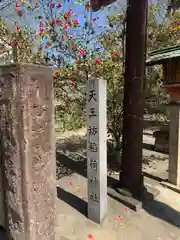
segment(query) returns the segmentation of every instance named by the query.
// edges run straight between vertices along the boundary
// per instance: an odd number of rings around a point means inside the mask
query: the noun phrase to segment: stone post
[[[102,79],[98,79],[90,77],[87,84],[87,150],[88,182],[88,218],[98,223],[101,223],[105,216],[107,212],[107,130],[106,123],[107,119],[106,114],[106,82]]]
[[[48,67],[25,64],[13,64],[0,67],[0,123],[2,170],[4,173],[4,180],[5,218],[5,227],[8,234],[8,239],[13,240],[55,240],[55,222],[56,218],[55,207],[56,196],[55,175],[55,148],[54,125],[53,87],[52,71]]]
[[[180,185],[180,104],[176,103],[177,104],[170,104],[169,107],[170,126],[169,145],[169,182],[172,184],[176,185]]]
[[[0,167],[0,226],[4,228],[5,228],[5,216],[4,207],[5,209],[4,202],[4,196],[3,181],[3,169]],[[2,166],[2,162],[0,160],[0,165],[1,167]],[[0,151],[0,157],[1,155],[1,149]]]

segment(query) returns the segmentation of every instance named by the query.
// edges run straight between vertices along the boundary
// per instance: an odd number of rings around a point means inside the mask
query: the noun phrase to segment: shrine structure
[[[146,62],[147,66],[152,66],[158,64],[162,65],[163,69],[163,79],[164,87],[167,91],[169,95],[169,102],[168,106],[169,110],[169,117],[170,121],[169,132],[169,176],[168,178],[169,186],[172,185],[179,189],[180,183],[180,45],[175,47],[171,47],[167,48],[157,51],[153,52],[149,55],[149,59]]]

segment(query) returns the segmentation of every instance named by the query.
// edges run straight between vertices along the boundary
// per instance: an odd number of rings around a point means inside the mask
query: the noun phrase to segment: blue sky
[[[99,19],[97,22],[98,25],[106,25],[107,21],[106,20],[106,16],[110,14],[118,13],[120,10],[125,9],[126,5],[126,0],[117,0],[117,1],[109,6],[98,12],[93,15],[98,15]],[[67,9],[71,6],[75,12],[79,15],[78,18],[81,23],[83,23],[84,22],[83,9],[82,5],[78,2],[77,4],[72,4],[72,2],[74,3],[77,1],[70,0],[68,4],[68,1],[67,0],[64,8]],[[17,16],[14,10],[14,5],[11,5],[11,7],[5,11],[1,12],[0,15],[5,16],[9,23],[10,22],[19,21]],[[149,3],[157,3],[164,4],[168,2],[168,0],[149,0]],[[28,24],[29,22],[33,23],[32,22],[32,19],[31,21],[28,19],[32,17],[30,15],[29,17],[27,13],[25,18],[26,18],[25,22]],[[50,1],[46,0],[43,0],[44,2],[48,3]],[[55,2],[59,2],[58,0],[54,0]],[[29,2],[32,2],[32,0],[29,0]],[[41,1],[42,1],[42,0],[38,0]]]
[[[96,34],[99,34],[104,31],[102,30],[107,27],[107,15],[110,15],[118,13],[126,8],[126,0],[117,0],[116,2],[109,6],[104,8],[104,9],[94,13],[92,18],[96,18],[97,20],[93,23],[94,27],[96,30]],[[11,5],[9,9],[6,9],[6,11],[0,13],[1,16],[5,17],[6,21],[11,24],[15,22],[16,21],[22,24],[33,27],[35,29],[39,28],[40,27],[36,27],[39,25],[35,19],[33,22],[32,16],[32,12],[30,11],[31,12],[26,11],[26,15],[22,22],[20,19],[17,15],[15,11],[15,5]],[[76,17],[79,21],[81,25],[84,25],[85,18],[84,17],[84,9],[83,5],[72,0],[70,0],[69,3],[66,0],[66,4],[63,4],[63,9],[65,10],[69,10],[69,8],[72,8],[74,13],[75,13],[79,16]],[[149,3],[157,3],[164,4],[168,2],[168,0],[149,0]],[[39,14],[39,10],[36,10],[36,12],[34,12],[35,15],[41,15],[41,13]],[[40,0],[38,1],[43,1],[47,3],[51,1],[45,0]],[[60,13],[62,10],[60,9],[54,8]],[[92,43],[88,45],[91,47],[93,46],[93,42],[90,42]],[[80,31],[79,27],[76,34],[78,35],[78,31]],[[54,2],[59,2],[59,0],[54,0]]]

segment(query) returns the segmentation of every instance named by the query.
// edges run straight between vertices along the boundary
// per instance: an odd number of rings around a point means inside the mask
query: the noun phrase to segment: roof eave
[[[146,64],[147,66],[151,66],[157,64],[163,64],[165,61],[175,59],[180,58],[180,47],[178,46],[174,46],[176,47],[170,47],[166,48],[151,52],[148,59],[147,58]]]

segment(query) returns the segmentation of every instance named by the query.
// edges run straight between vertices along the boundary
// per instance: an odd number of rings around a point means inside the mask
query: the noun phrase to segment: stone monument
[[[107,119],[106,108],[106,80],[90,77],[87,83],[87,149],[88,183],[88,218],[98,223],[101,223],[105,216],[107,212],[107,136],[106,123]]]
[[[55,148],[54,125],[53,87],[52,69],[43,66],[24,64],[13,64],[0,67],[0,127],[1,149],[1,172],[3,172],[3,186],[5,214],[5,228],[8,236],[7,239],[20,240],[55,240],[55,226],[56,216],[55,207],[56,195],[55,172]]]

